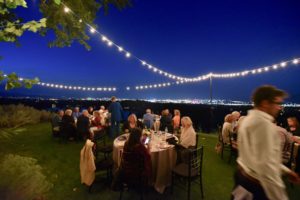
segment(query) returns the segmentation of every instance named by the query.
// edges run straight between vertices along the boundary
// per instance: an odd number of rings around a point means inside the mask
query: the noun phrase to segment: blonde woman
[[[131,129],[135,128],[139,128],[143,129],[143,123],[138,120],[137,119],[136,115],[134,114],[132,114],[128,116],[128,120],[125,122],[124,123],[124,124],[122,128],[123,132],[130,132]]]
[[[230,144],[230,134],[232,131],[232,124],[233,118],[232,114],[227,114],[224,119],[224,123],[222,129],[222,134],[223,142],[227,144]]]
[[[179,143],[182,147],[187,148],[191,146],[196,146],[196,133],[192,125],[193,125],[192,120],[191,121],[190,117],[184,116],[181,120],[182,128],[180,138],[180,143]]]

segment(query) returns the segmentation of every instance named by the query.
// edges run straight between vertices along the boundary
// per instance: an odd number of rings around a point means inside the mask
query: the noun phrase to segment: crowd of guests
[[[287,164],[290,160],[291,156],[292,143],[296,142],[300,144],[300,139],[297,137],[300,137],[300,127],[299,122],[297,118],[293,116],[291,116],[287,118],[287,124],[288,126],[284,128],[278,125],[274,122],[276,125],[277,132],[280,136],[281,140],[281,144],[282,156],[283,163]],[[233,143],[235,144],[237,140],[238,134],[238,130],[245,116],[241,116],[239,112],[237,111],[233,111],[232,113],[228,114],[224,117],[224,122],[222,128],[222,134],[223,142],[228,145]]]
[[[113,140],[122,133],[131,133],[133,129],[139,128],[140,129],[151,129],[154,131],[161,131],[171,133],[175,133],[179,138],[179,142],[178,146],[182,146],[182,148],[187,148],[190,146],[195,146],[196,142],[196,133],[193,127],[192,120],[188,116],[181,117],[179,109],[173,109],[174,116],[173,117],[168,108],[161,111],[161,115],[153,114],[150,108],[146,109],[142,119],[138,119],[134,113],[130,114],[123,124],[122,128],[120,130],[120,124],[122,120],[122,108],[119,102],[116,101],[116,97],[111,97],[111,103],[107,110],[103,105],[96,111],[92,106],[81,110],[78,106],[73,109],[60,110],[52,117],[52,132],[55,137],[60,137],[66,140],[78,140],[93,139],[96,134],[102,134],[104,129]]]
[[[146,113],[143,115],[143,119],[141,121],[137,119],[136,115],[134,114],[129,115],[128,119],[124,123],[122,129],[123,133],[129,133],[129,138],[125,143],[123,151],[136,154],[142,157],[144,161],[144,167],[143,178],[148,181],[152,172],[150,150],[149,145],[145,145],[143,139],[142,129],[151,129],[154,131],[160,131],[169,133],[174,134],[179,137],[178,143],[173,143],[176,147],[177,152],[180,156],[177,156],[177,162],[184,161],[184,153],[186,149],[196,146],[196,133],[193,127],[192,121],[189,116],[180,117],[180,110],[174,110],[174,116],[173,118],[168,109],[166,109],[161,112],[161,116],[156,115],[151,112],[151,109],[146,109]],[[126,174],[127,177],[135,177],[135,172],[130,170]],[[127,165],[132,165],[131,167],[125,166],[126,168],[131,169],[135,169],[134,166],[138,163],[130,163],[126,162]],[[158,130],[156,126],[159,126]]]
[[[69,109],[63,110],[59,110],[53,117],[51,121],[52,127],[53,136],[62,138],[66,140],[76,140],[89,139],[93,139],[96,133],[99,133],[106,128],[109,124],[109,119],[110,115],[107,109],[102,105],[99,110],[94,110],[92,106],[87,109],[83,109],[80,113],[80,108],[76,106],[73,110]]]

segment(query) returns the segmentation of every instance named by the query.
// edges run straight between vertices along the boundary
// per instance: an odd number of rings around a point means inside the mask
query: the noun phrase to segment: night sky
[[[97,16],[96,23],[100,32],[108,36],[112,41],[126,49],[134,55],[167,72],[180,76],[194,77],[212,72],[219,73],[226,73],[266,66],[300,57],[300,1],[294,0],[262,0],[199,1],[185,0],[187,1],[155,0],[150,1],[134,0],[133,6],[121,11],[114,8],[110,9],[108,15],[104,15],[102,10]],[[108,97],[115,95],[120,98],[163,99],[167,98],[176,99],[190,98],[209,99],[209,81],[205,81],[163,88],[138,91],[133,89],[135,85],[160,83],[172,80],[148,70],[133,58],[127,58],[115,49],[103,43],[99,35],[91,35],[89,43],[92,48],[89,52],[81,44],[73,43],[71,47],[59,48],[48,48],[47,44],[54,36],[50,34],[45,37],[32,33],[26,33],[20,39],[21,47],[17,47],[11,43],[0,43],[0,55],[4,57],[0,62],[0,69],[6,73],[15,72],[23,77],[30,78],[39,77],[41,81],[45,82],[78,86],[113,86],[117,87],[117,92],[96,92],[70,91],[34,86],[32,90],[19,89],[10,91],[6,94],[15,95],[22,94],[59,97]],[[238,78],[226,79],[213,79],[213,98],[222,99],[248,101],[254,88],[263,84],[271,84],[287,91],[290,95],[289,101],[300,103],[300,65],[295,65],[281,70]],[[29,3],[29,9],[18,9],[18,13],[27,20],[38,19],[38,5]],[[125,90],[127,86],[132,87],[130,91]]]

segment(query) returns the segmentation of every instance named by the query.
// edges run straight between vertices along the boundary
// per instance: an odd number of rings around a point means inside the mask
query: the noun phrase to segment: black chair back
[[[172,178],[171,191],[173,194],[173,188],[175,181],[174,181],[176,177],[180,177],[186,179],[187,181],[187,194],[188,200],[190,199],[191,188],[191,184],[192,182],[196,182],[200,185],[201,195],[202,199],[204,196],[203,192],[202,175],[203,155],[203,146],[193,149],[188,149],[188,164],[184,163],[180,163],[173,168],[172,173]],[[198,183],[197,179],[198,180],[200,181]]]
[[[141,154],[133,152],[123,151],[121,161],[120,167],[122,172],[121,173],[121,188],[120,195],[119,199],[122,199],[122,195],[123,191],[125,185],[130,188],[136,189],[140,192],[141,196],[141,200],[143,197],[143,193],[144,187],[148,180],[143,175],[144,169],[144,158]]]
[[[192,171],[194,171],[198,173],[197,175],[200,175],[202,173],[203,155],[203,146],[200,147],[195,149],[190,149],[189,152],[189,161],[188,166],[189,164],[189,170],[188,175],[190,178],[193,174],[192,173]]]

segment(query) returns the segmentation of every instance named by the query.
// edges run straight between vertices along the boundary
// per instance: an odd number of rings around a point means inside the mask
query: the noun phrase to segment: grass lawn
[[[111,191],[103,182],[100,178],[93,189],[93,193],[88,193],[87,188],[80,183],[79,160],[79,154],[84,142],[75,143],[71,142],[64,144],[57,140],[52,138],[50,124],[44,122],[43,124],[33,125],[13,130],[6,130],[4,135],[2,130],[0,133],[0,158],[9,153],[36,158],[40,166],[42,166],[44,174],[47,176],[47,180],[53,184],[52,188],[46,196],[46,198],[55,200],[66,199],[74,200],[79,199],[94,199],[113,200],[118,199],[119,193]],[[213,200],[230,199],[230,193],[233,186],[233,175],[235,168],[233,160],[230,165],[227,161],[228,156],[225,152],[223,161],[215,152],[214,147],[217,140],[217,136],[213,134],[201,134],[199,138],[199,144],[204,145],[204,158],[203,173],[204,193],[205,199]],[[170,195],[170,191],[168,187],[164,194],[159,194],[154,191],[150,190],[146,199],[185,199],[187,192],[175,187],[174,195]],[[299,199],[300,195],[300,186],[295,186],[291,188],[290,184],[286,184],[290,199]],[[200,199],[200,191],[199,187],[196,183],[192,189],[191,199]],[[133,193],[125,193],[123,199],[137,199],[137,194]]]

